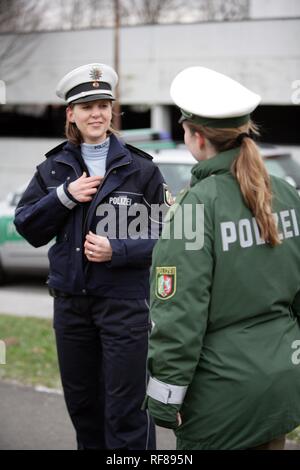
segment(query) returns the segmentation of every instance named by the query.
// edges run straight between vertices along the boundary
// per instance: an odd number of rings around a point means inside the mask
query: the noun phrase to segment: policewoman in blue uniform
[[[50,271],[48,283],[50,292],[54,299],[54,322],[60,371],[67,408],[76,431],[79,449],[155,449],[154,427],[147,412],[141,410],[147,381],[146,368],[147,345],[149,329],[149,271],[153,246],[160,233],[161,219],[150,218],[151,204],[164,205],[166,185],[160,172],[149,155],[124,143],[116,137],[111,126],[113,94],[118,78],[114,70],[105,64],[94,63],[79,67],[64,76],[57,88],[57,95],[67,102],[66,117],[66,135],[68,140],[46,154],[46,160],[39,165],[16,210],[15,223],[18,232],[36,248],[56,239],[49,251]],[[128,236],[127,229],[133,218],[126,215],[136,206],[145,208],[150,228],[143,227],[140,236]]]

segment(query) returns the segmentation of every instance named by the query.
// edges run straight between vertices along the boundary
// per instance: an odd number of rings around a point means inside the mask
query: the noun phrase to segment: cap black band
[[[111,91],[111,87],[109,83],[105,82],[94,81],[92,82],[88,82],[78,85],[70,90],[67,94],[66,96],[66,100],[67,100],[73,96],[74,96],[83,92],[91,91],[95,91],[99,90],[99,92],[104,91],[102,90],[107,90]],[[96,83],[100,84],[99,85],[99,87],[93,85]]]
[[[186,111],[181,108],[182,115],[179,121],[181,123],[187,120],[197,125],[201,125],[206,127],[217,128],[234,128],[239,127],[249,122],[250,118],[249,114],[241,116],[236,117],[224,118],[211,118],[197,115],[190,113]]]

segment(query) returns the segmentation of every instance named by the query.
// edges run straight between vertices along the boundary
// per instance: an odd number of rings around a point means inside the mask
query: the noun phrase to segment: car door
[[[0,256],[2,268],[4,272],[17,271],[25,271],[30,272],[37,271],[42,273],[47,271],[48,267],[48,259],[47,254],[49,246],[37,248],[32,247],[22,236],[17,233],[15,226],[13,222],[14,218],[15,209],[20,199],[22,192],[16,192],[8,195],[7,199],[0,204]]]

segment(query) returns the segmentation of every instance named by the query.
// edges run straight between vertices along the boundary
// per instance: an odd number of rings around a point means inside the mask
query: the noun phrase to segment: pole
[[[115,70],[119,77],[119,81],[116,87],[115,91],[115,95],[116,101],[114,105],[114,126],[116,130],[121,130],[121,116],[120,93],[120,0],[114,0],[114,15],[115,19],[114,28],[114,66]]]

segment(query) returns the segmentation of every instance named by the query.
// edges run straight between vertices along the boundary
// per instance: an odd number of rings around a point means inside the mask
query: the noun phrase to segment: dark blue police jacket
[[[166,186],[159,170],[149,155],[118,140],[115,136],[111,135],[104,179],[91,203],[77,203],[67,191],[68,184],[81,176],[84,168],[79,147],[67,141],[46,154],[47,159],[39,166],[17,207],[14,221],[18,232],[33,246],[38,247],[48,243],[55,238],[55,242],[51,247],[48,254],[50,263],[49,287],[74,295],[91,295],[122,298],[147,298],[149,294],[149,270],[151,263],[152,250],[158,236],[153,234],[153,223],[157,228],[156,233],[161,231],[161,219],[151,217],[150,206],[165,204],[165,194]],[[88,261],[84,253],[84,243],[86,234],[91,230],[96,234],[98,222],[106,215],[100,210],[105,204],[115,207],[117,212],[124,203],[128,208],[133,205],[142,204],[146,207],[149,215],[149,235],[142,238],[108,237],[112,247],[112,258],[110,262],[97,263]],[[63,199],[59,196],[63,188],[65,195]],[[128,217],[128,224],[134,219]]]

